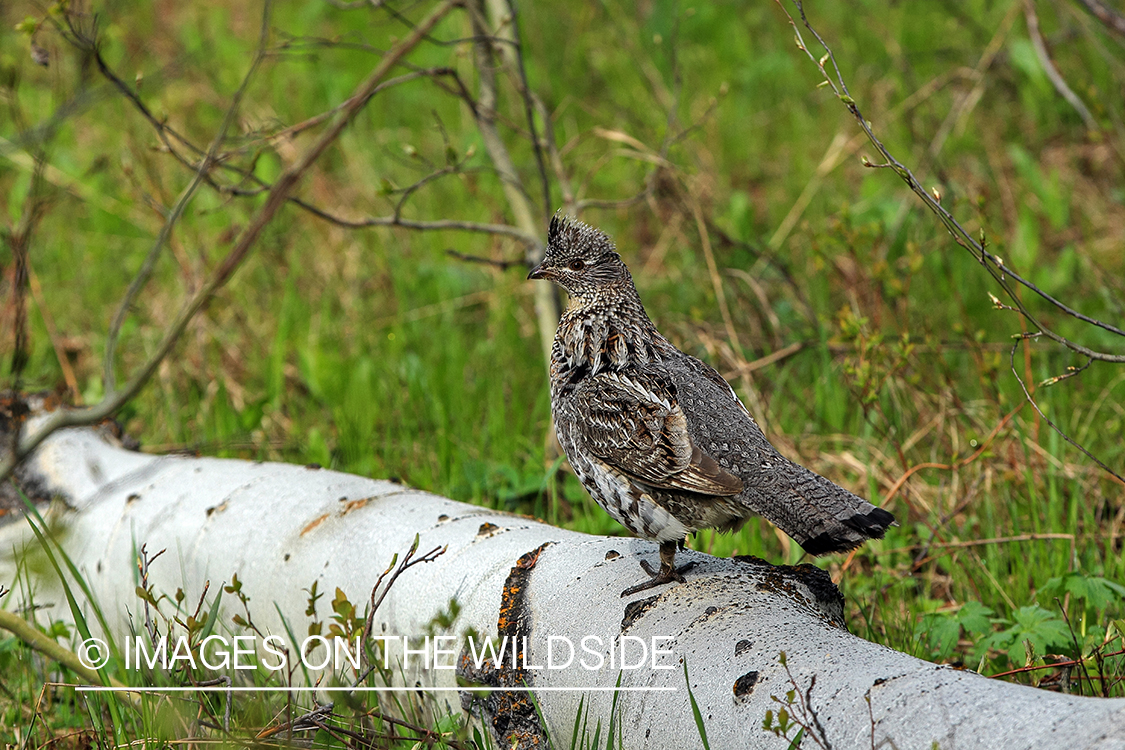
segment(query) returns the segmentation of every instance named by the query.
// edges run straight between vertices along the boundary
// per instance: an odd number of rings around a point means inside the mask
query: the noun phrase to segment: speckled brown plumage
[[[624,592],[628,594],[673,580],[684,580],[673,564],[676,547],[688,533],[705,528],[736,530],[752,515],[764,516],[796,540],[808,552],[816,555],[855,548],[869,538],[881,538],[894,516],[777,453],[724,379],[713,368],[677,349],[658,332],[643,308],[629,272],[606,234],[568,217],[556,216],[550,223],[545,259],[528,277],[555,281],[570,294],[570,303],[559,324],[552,350],[550,373],[552,411],[561,445],[578,477],[596,502],[635,535],[661,542],[661,569],[658,574],[642,562],[654,579]]]

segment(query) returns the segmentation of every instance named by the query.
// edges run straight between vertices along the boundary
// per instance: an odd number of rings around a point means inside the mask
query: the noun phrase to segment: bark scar
[[[312,521],[301,530],[300,537],[305,535],[314,529],[327,519],[329,514],[323,514]]]
[[[463,680],[492,687],[526,687],[530,684],[529,674],[523,665],[527,664],[531,625],[527,599],[527,588],[531,573],[544,549],[553,542],[546,542],[535,549],[521,556],[511,569],[503,587],[501,606],[498,614],[496,660],[482,662],[480,668],[476,667],[469,652],[463,649],[458,661],[457,674]],[[548,741],[529,693],[521,691],[488,693],[483,698],[475,696],[470,690],[461,693],[463,708],[470,709],[474,701],[478,703],[492,727],[498,746],[518,749],[547,747]]]
[[[760,577],[758,585],[761,589],[782,595],[816,615],[824,622],[846,631],[843,609],[844,598],[826,571],[810,564],[803,564],[795,566],[783,565],[774,565],[754,556],[735,556],[734,560],[745,565],[755,568]],[[814,601],[809,601],[809,594]]]
[[[624,615],[621,625],[621,634],[625,634],[628,629],[638,620],[655,604],[660,595],[655,595],[650,597],[630,602],[625,606]]]

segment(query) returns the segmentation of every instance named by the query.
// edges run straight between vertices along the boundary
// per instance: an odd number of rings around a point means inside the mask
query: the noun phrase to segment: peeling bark
[[[86,428],[56,433],[28,460],[19,480],[67,501],[56,519],[65,527],[62,543],[90,585],[116,636],[131,632],[130,611],[138,612],[134,576],[136,547],[169,550],[150,570],[157,592],[199,594],[206,580],[216,584],[238,573],[258,626],[267,632],[286,633],[279,611],[296,631],[304,631],[307,589],[315,580],[322,592],[341,588],[353,602],[364,602],[388,561],[420,535],[420,549],[449,545],[436,561],[407,570],[373,618],[374,634],[421,636],[453,597],[462,605],[453,629],[462,642],[469,632],[517,639],[517,661],[475,668],[467,651],[456,661],[462,677],[494,688],[530,684],[555,746],[568,746],[580,700],[591,726],[609,723],[617,680],[625,688],[671,688],[668,692],[619,692],[616,723],[625,747],[698,747],[700,743],[685,684],[684,663],[713,748],[778,747],[784,743],[762,729],[764,715],[793,685],[777,659],[783,650],[797,689],[805,695],[831,747],[964,748],[1125,748],[1125,700],[1087,698],[1046,692],[923,661],[855,637],[844,628],[842,598],[825,573],[812,566],[774,566],[754,558],[719,559],[687,550],[681,555],[696,562],[685,582],[623,600],[618,593],[641,577],[638,558],[656,559],[656,545],[636,539],[591,536],[453,501],[391,483],[296,465],[138,454],[114,445],[112,437]],[[474,706],[500,736],[500,747],[543,745],[543,729],[527,693],[499,692],[480,698],[464,691],[463,704]],[[616,667],[547,669],[548,636],[566,637],[578,648],[587,635],[602,639],[592,651],[608,661],[613,650]],[[0,548],[8,551],[34,544],[26,523],[17,520],[0,527]],[[412,669],[405,676],[424,685],[454,686],[454,670]],[[0,563],[0,583],[15,590],[3,602],[9,609],[22,592],[10,553]],[[50,580],[36,580],[37,602],[56,601],[52,618],[70,619]],[[644,668],[619,670],[620,651],[636,661],[641,643],[649,644]],[[669,652],[652,656],[653,637]],[[226,618],[239,610],[227,596]],[[594,664],[593,652],[576,654]],[[588,692],[548,691],[566,687]]]

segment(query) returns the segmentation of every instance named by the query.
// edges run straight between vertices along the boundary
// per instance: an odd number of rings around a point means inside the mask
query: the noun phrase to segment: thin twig
[[[544,140],[550,161],[562,194],[563,204],[563,210],[568,214],[578,216],[579,210],[575,205],[575,199],[567,171],[562,161],[554,130],[553,117],[541,100],[533,95],[534,100],[544,124]]]
[[[1023,667],[995,674],[989,675],[992,679],[1046,669],[1072,667],[1081,665],[1093,656],[1076,659],[1061,661],[1050,664]],[[1104,654],[1102,658],[1108,658],[1125,654],[1125,648],[1108,654]],[[1106,678],[1101,676],[1103,680]]]
[[[515,0],[506,0],[510,21],[510,27],[512,46],[503,49],[511,49],[517,73],[518,88],[523,104],[543,194],[543,203],[544,217],[552,214],[552,204],[550,194],[550,183],[544,159],[542,143],[538,135],[535,120],[535,102],[530,89],[522,52],[522,44],[520,32],[518,11]]]
[[[19,220],[14,228],[3,232],[13,258],[11,312],[12,310],[13,344],[10,366],[14,410],[26,410],[20,386],[23,369],[27,363],[30,340],[27,310],[27,299],[31,284],[30,248],[32,236],[46,212],[48,202],[43,190],[44,184],[43,176],[46,164],[45,153],[46,141],[55,131],[47,131],[35,154],[30,188],[22,203]],[[16,418],[10,437],[10,445],[4,447],[10,458],[18,454],[20,429],[24,422]],[[6,474],[0,474],[0,481],[6,478]]]
[[[29,334],[27,312],[27,299],[30,286],[30,246],[33,235],[46,212],[48,201],[44,193],[44,181],[43,176],[46,164],[45,155],[41,147],[35,154],[35,166],[32,176],[30,188],[23,202],[17,224],[13,229],[3,232],[13,259],[12,299],[13,341],[10,368],[14,384],[12,390],[18,394],[21,374],[28,358]]]
[[[263,740],[285,731],[304,731],[317,729],[318,725],[314,721],[318,722],[326,718],[332,718],[334,705],[330,703],[322,706],[318,706],[305,714],[274,726],[263,729],[255,735],[255,739]]]
[[[446,250],[446,254],[456,259],[468,262],[494,266],[502,270],[507,270],[514,267],[526,268],[525,263],[522,259],[510,261],[492,259],[463,253],[450,248]]]
[[[306,130],[319,125],[329,120],[339,111],[350,103],[349,99],[326,111],[295,124],[264,136],[264,140],[271,143],[296,136]],[[442,66],[414,71],[388,80],[381,84],[372,91],[368,98],[378,94],[387,89],[422,78],[446,75],[456,76],[456,71]]]
[[[52,315],[47,305],[39,279],[28,258],[27,263],[27,279],[32,298],[38,308],[67,386],[70,393],[71,403],[78,405],[82,405],[82,397],[78,384],[76,375],[67,355],[66,349],[61,340]]]
[[[613,210],[630,207],[646,200],[651,195],[652,190],[646,187],[643,191],[622,199],[601,199],[591,198],[579,200],[574,202],[574,211],[577,213],[589,208]]]
[[[392,587],[400,576],[408,569],[418,564],[432,562],[447,551],[448,545],[437,547],[417,558],[413,557],[417,550],[420,539],[417,533],[412,545],[405,554],[400,563],[396,552],[387,569],[380,575],[371,591],[369,607],[364,626],[362,642],[369,643],[373,632],[374,616]],[[353,684],[359,686],[378,665],[373,664],[361,674],[357,678]],[[391,576],[385,587],[381,585],[389,573]]]
[[[389,715],[376,708],[367,712],[367,716],[377,717],[382,721],[386,723],[407,729],[425,737],[432,737],[432,732],[423,727],[405,720],[401,718]],[[462,750],[465,746],[456,742],[451,742],[450,738],[446,737],[441,737],[440,742],[449,744],[457,750]]]
[[[1004,427],[1018,412],[1022,408],[1022,404],[1004,416],[996,426],[973,453],[966,457],[948,464],[928,462],[913,465],[896,480],[882,500],[884,506],[896,495],[899,490],[911,476],[921,470],[931,468],[945,470],[956,470],[974,461],[988,449],[997,435]]]
[[[497,235],[510,237],[529,247],[541,247],[541,239],[517,227],[505,224],[488,224],[475,222],[454,220],[412,220],[393,216],[371,217],[354,220],[350,220],[335,216],[302,201],[293,201],[315,216],[342,227],[359,228],[379,226],[398,227],[423,231],[444,230],[456,230]]]
[[[70,23],[67,38],[78,48],[92,55],[101,74],[130,101],[155,130],[166,150],[184,166],[202,174],[206,184],[221,193],[241,197],[256,197],[269,191],[273,186],[253,173],[229,163],[229,154],[216,155],[213,166],[235,173],[241,181],[253,183],[256,187],[248,188],[221,184],[215,180],[210,170],[202,170],[205,160],[196,161],[183,154],[174,144],[178,143],[193,155],[202,157],[205,152],[153,114],[134,91],[106,63],[95,40],[89,40]],[[355,94],[332,109],[272,134],[258,137],[266,143],[288,138],[328,121],[346,108],[363,105],[372,97],[389,88],[421,78],[429,78],[444,90],[464,100],[476,116],[478,107],[455,70],[445,67],[421,68],[381,83],[372,90]],[[319,218],[345,228],[362,228],[376,226],[398,226],[415,230],[451,229],[510,236],[526,245],[540,245],[540,240],[535,235],[502,225],[481,224],[472,222],[421,222],[392,217],[380,217],[358,220],[343,219],[297,196],[289,195],[288,201]],[[440,82],[442,78],[452,78],[455,84],[452,88]]]
[[[1010,354],[1010,367],[1020,386],[1027,401],[1041,418],[1065,440],[1080,451],[1104,470],[1118,480],[1125,487],[1125,479],[1099,459],[1083,446],[1066,434],[1063,430],[1044,414],[1028,389],[1024,380],[1020,376],[1014,362],[1014,356],[1021,343],[1028,339],[1034,338],[1038,335],[1035,333],[1016,335],[1016,341],[1013,345]]]
[[[1003,418],[982,442],[975,452],[964,458],[949,464],[926,462],[911,466],[896,480],[882,500],[881,505],[885,508],[912,475],[922,470],[931,468],[944,470],[955,471],[973,462],[987,450],[1004,426],[1016,415],[1024,404],[1020,404]],[[912,568],[917,569],[930,559],[925,556],[939,534],[938,529],[927,523],[932,534],[929,542],[915,561]],[[841,568],[842,572],[848,570],[860,550],[851,550]],[[966,546],[953,542],[948,543],[940,541],[935,546]],[[1015,539],[1006,538],[992,541],[1010,541]],[[1071,539],[1073,547],[1073,535],[1063,535]],[[903,498],[910,507],[909,501],[904,494]]]
[[[818,60],[806,44],[796,23],[781,0],[775,0],[793,28],[798,46],[817,66],[825,81],[857,121],[869,140],[885,161],[881,164],[872,164],[865,159],[866,166],[892,169],[938,218],[959,245],[971,252],[1004,291],[1022,317],[1035,331],[1022,334],[1023,338],[1044,336],[1092,360],[1114,363],[1125,363],[1125,354],[1113,354],[1092,350],[1057,333],[1039,320],[1026,306],[1015,289],[1007,281],[1011,278],[1066,314],[1124,338],[1125,330],[1082,314],[1059,301],[1007,267],[1001,258],[988,252],[983,229],[978,242],[941,204],[941,194],[935,189],[932,194],[924,189],[910,170],[895,158],[875,135],[848,89],[832,50],[807,19],[801,0],[790,0],[797,10],[805,29],[815,38],[825,54]],[[1124,479],[1067,435],[1042,413],[1015,369],[1014,356],[1019,341],[1012,349],[1012,370],[1037,414],[1070,443],[1124,485]],[[1009,308],[993,298],[997,307]],[[830,62],[833,72],[829,73],[826,64]]]

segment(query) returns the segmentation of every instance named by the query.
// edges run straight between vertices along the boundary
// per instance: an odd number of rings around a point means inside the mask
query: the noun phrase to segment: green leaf
[[[204,626],[203,631],[200,635],[200,642],[210,636],[218,620],[219,611],[224,587],[220,586],[214,602],[207,616],[206,622]]]
[[[33,35],[38,30],[38,21],[34,18],[29,16],[15,25],[14,30],[19,33],[25,34],[29,36]]]
[[[934,653],[940,658],[946,658],[952,651],[960,635],[961,626],[956,616],[946,613],[929,613],[922,616],[921,627],[923,639]]]
[[[1125,600],[1125,586],[1101,577],[1091,577],[1086,579],[1087,599],[1089,605],[1098,610],[1103,609],[1116,600]]]
[[[46,634],[51,637],[56,639],[61,638],[70,638],[70,630],[66,623],[60,620],[56,620],[51,623],[50,627],[46,630]]]
[[[962,606],[957,615],[957,620],[967,633],[982,634],[991,632],[993,625],[992,619],[993,610],[979,602],[969,601]]]
[[[1029,605],[1018,609],[1013,615],[1014,622],[1011,627],[999,634],[1007,637],[1007,644],[1009,648],[1009,659],[1014,663],[1022,663],[1024,654],[1022,645],[1025,640],[1029,642],[1036,653],[1046,653],[1054,646],[1065,647],[1072,643],[1071,634],[1063,621],[1052,612],[1037,605]]]
[[[1102,610],[1115,601],[1125,600],[1125,586],[1098,576],[1088,576],[1079,572],[1072,572],[1061,576],[1049,579],[1038,591],[1041,600],[1050,600],[1070,594],[1072,598],[1084,600],[1087,606],[1095,610]]]
[[[1118,635],[1122,637],[1123,640],[1125,640],[1125,619],[1117,619],[1112,621],[1114,627]]]

